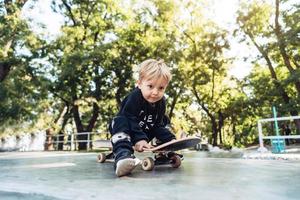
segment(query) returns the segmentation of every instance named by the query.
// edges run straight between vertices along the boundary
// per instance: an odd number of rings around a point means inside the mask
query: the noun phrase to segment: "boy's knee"
[[[116,133],[112,136],[111,141],[113,146],[113,150],[115,157],[115,163],[116,163],[120,160],[126,158],[130,158],[135,156],[133,155],[134,151],[132,145],[131,139],[129,135],[123,132],[119,132],[117,133]]]
[[[111,139],[111,141],[114,145],[115,144],[119,142],[131,142],[131,139],[129,135],[123,132],[119,132],[119,133],[114,134]]]

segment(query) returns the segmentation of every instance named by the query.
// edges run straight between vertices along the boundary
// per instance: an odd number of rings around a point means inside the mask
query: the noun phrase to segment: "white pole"
[[[259,137],[259,142],[260,146],[257,151],[261,153],[264,153],[268,151],[264,146],[263,142],[263,138],[262,127],[261,121],[258,121],[258,125]]]
[[[75,134],[71,133],[71,142],[70,140],[71,144],[71,151],[74,151],[75,150],[74,146],[75,148],[74,141],[74,135]]]
[[[300,119],[300,116],[289,116],[287,117],[277,117],[276,120],[279,121],[289,120]],[[265,119],[261,119],[258,121],[262,122],[266,122],[275,121],[275,118],[267,118]]]
[[[263,148],[264,146],[263,141],[262,126],[261,122],[259,121],[258,120],[258,125],[259,139],[260,148]]]
[[[87,148],[87,151],[89,151],[90,145],[90,132],[86,133],[88,134],[87,140],[88,140],[87,146],[88,144]]]

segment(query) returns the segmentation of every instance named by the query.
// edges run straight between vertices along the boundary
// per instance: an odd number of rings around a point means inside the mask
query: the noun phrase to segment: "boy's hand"
[[[139,152],[143,152],[145,148],[146,149],[149,149],[153,147],[147,142],[148,141],[142,140],[138,142],[137,142],[134,147],[135,147],[135,150]]]

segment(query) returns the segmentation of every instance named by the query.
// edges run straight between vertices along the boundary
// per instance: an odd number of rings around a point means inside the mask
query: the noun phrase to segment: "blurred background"
[[[98,139],[108,139],[107,128],[108,123],[116,113],[124,96],[135,87],[135,72],[139,63],[148,58],[163,58],[172,70],[173,78],[166,92],[168,104],[166,113],[171,120],[174,133],[179,137],[190,135],[199,135],[210,144],[226,148],[237,147],[246,147],[258,144],[257,120],[263,118],[273,118],[272,107],[276,107],[278,116],[298,116],[300,111],[300,2],[292,0],[217,0],[213,1],[197,0],[123,0],[92,0],[88,1],[66,0],[0,0],[0,148],[11,147],[8,143],[14,143],[17,149],[22,146],[20,141],[33,145],[34,141],[42,142],[40,149],[44,148],[43,143],[49,135],[62,144],[69,140],[73,133],[94,133]],[[290,135],[300,135],[300,119],[279,122],[280,133],[285,135],[288,126]],[[274,135],[274,125],[270,123],[263,126],[265,135]],[[78,134],[74,136],[79,140],[89,141],[90,135]],[[87,149],[89,144],[83,142],[78,145],[79,150]]]

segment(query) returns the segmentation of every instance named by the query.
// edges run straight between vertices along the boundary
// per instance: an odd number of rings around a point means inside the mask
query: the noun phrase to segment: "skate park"
[[[31,143],[30,151],[8,151],[0,153],[0,160],[1,180],[0,193],[1,199],[26,199],[30,200],[47,199],[151,199],[189,199],[193,198],[204,199],[298,199],[300,184],[299,180],[300,152],[273,154],[271,148],[266,145],[269,150],[263,153],[258,151],[259,146],[253,149],[244,150],[238,149],[224,150],[210,146],[208,152],[204,144],[201,150],[188,149],[179,152],[185,156],[179,169],[168,166],[157,166],[151,171],[144,171],[139,165],[130,175],[119,178],[115,175],[113,163],[97,163],[97,156],[99,152],[91,150],[83,152],[73,151],[42,151],[44,143],[41,144]],[[149,153],[136,153],[137,158],[141,158],[152,155]],[[105,148],[107,143],[101,141],[101,147]],[[286,149],[297,149],[294,145]]]
[[[299,168],[300,163],[295,161],[277,160],[265,160],[234,158],[215,158],[207,156],[205,152],[187,152],[181,167],[177,169],[165,166],[158,167],[150,172],[144,171],[138,168],[131,175],[117,179],[111,163],[100,164],[96,162],[96,153],[78,153],[54,152],[50,153],[38,152],[31,153],[7,153],[1,154],[0,159],[1,178],[0,195],[2,199],[31,199],[31,200],[42,199],[153,199],[154,197],[158,199],[189,199],[193,198],[202,199],[279,199],[298,199],[299,195],[299,179],[300,175]]]
[[[0,3],[0,178],[0,199],[8,200],[123,199],[250,199],[270,199],[287,200],[300,199],[300,104],[299,19],[299,1],[289,0],[254,1],[224,0],[172,0],[168,1],[146,0],[133,1],[101,0],[86,1],[62,0],[5,0]],[[139,151],[154,144],[151,138],[160,134],[171,141],[194,137],[201,139],[197,145],[175,152],[166,152],[182,160],[173,161],[168,165],[155,166],[148,171],[139,164],[131,173],[115,170],[112,162],[99,163],[99,158],[111,153],[112,147],[117,141],[126,142],[128,149],[137,145]],[[155,63],[155,77],[150,73],[144,77],[146,63]],[[141,160],[156,154],[150,151],[135,152],[135,156]],[[118,125],[125,125],[125,131],[112,131],[114,120],[121,115]],[[125,109],[128,99],[132,100],[129,109]]]

